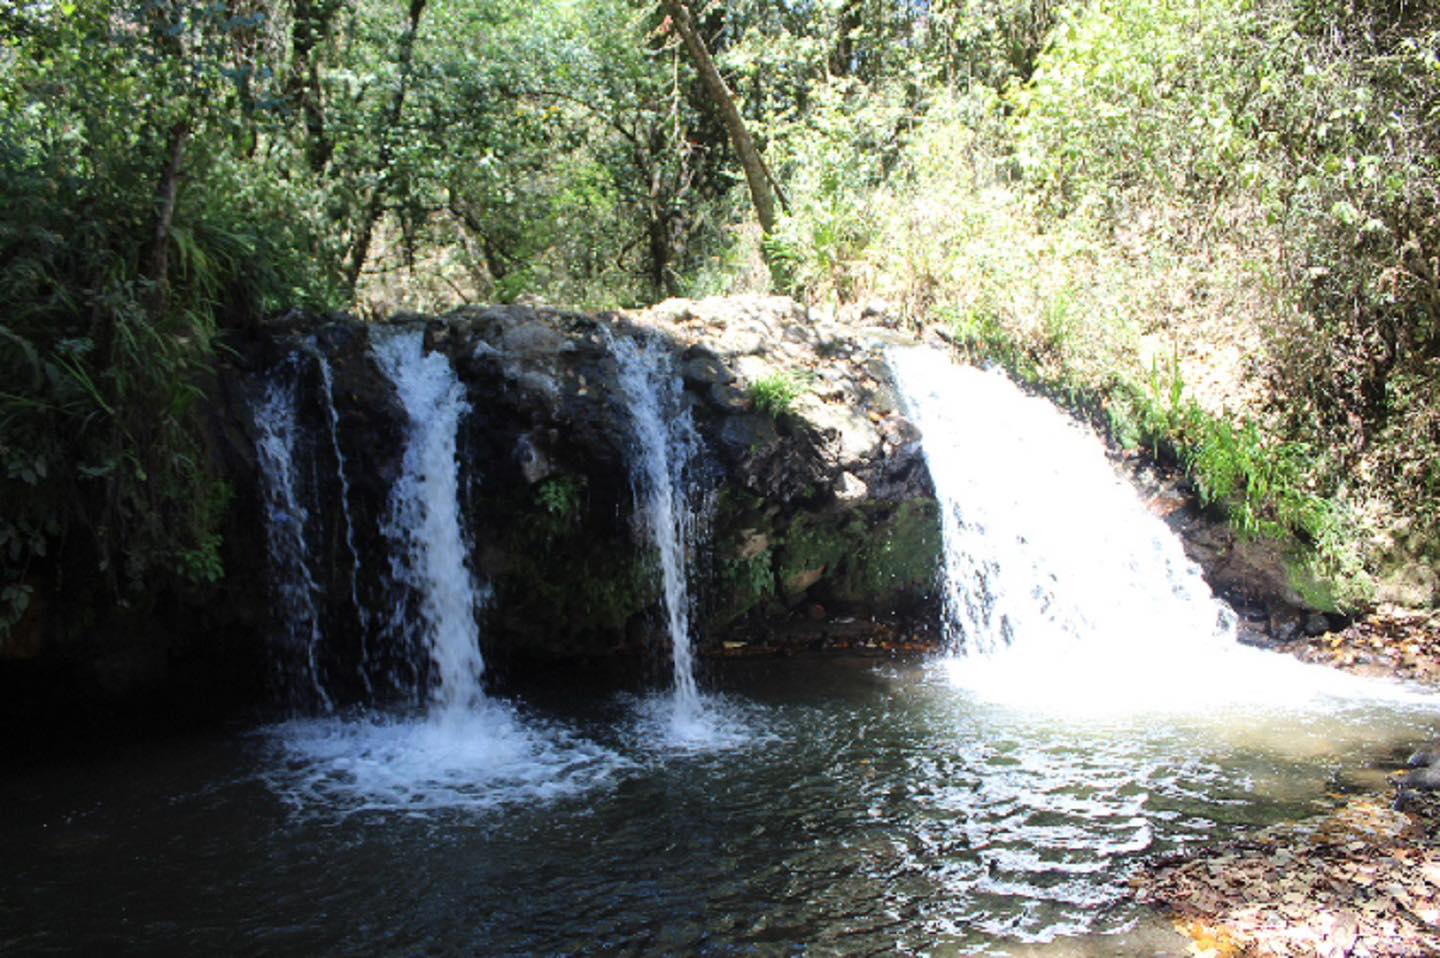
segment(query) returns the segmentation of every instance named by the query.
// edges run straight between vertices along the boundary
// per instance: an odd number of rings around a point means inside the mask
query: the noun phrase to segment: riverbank
[[[1363,956],[1393,958],[1440,954],[1440,796],[1410,792],[1401,809],[1395,809],[1381,793],[1354,798],[1329,815],[1296,824],[1279,825],[1181,857],[1154,861],[1133,880],[1138,900],[1169,912],[1197,955],[1272,958]]]
[[[1375,677],[1385,677],[1432,686],[1440,686],[1440,612],[1383,606],[1341,629],[1316,636],[1301,636],[1277,644],[1272,648],[1312,663],[1328,665],[1351,673]]]
[[[1399,788],[1400,767],[1388,773],[1389,787],[1370,782],[1366,791],[1326,815],[1296,823],[1281,824],[1216,845],[1149,862],[1132,881],[1138,901],[1168,912],[1197,955],[1269,958],[1361,956],[1392,958],[1440,954],[1440,793]],[[1440,686],[1440,614],[1384,607],[1342,629],[1274,644],[1273,650],[1352,673]]]

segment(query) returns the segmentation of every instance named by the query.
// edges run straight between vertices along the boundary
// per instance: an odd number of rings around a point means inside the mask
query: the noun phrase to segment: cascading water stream
[[[397,635],[418,632],[434,666],[429,700],[439,715],[458,713],[475,707],[484,697],[480,682],[484,669],[476,617],[489,595],[476,587],[469,566],[469,550],[463,534],[459,502],[459,466],[455,441],[460,422],[470,409],[461,386],[446,355],[424,352],[422,330],[393,333],[374,342],[376,363],[393,384],[410,421],[401,476],[393,488],[383,532],[395,547],[391,562],[393,578],[419,596],[419,622],[410,619],[400,608],[390,624]]]
[[[340,422],[334,399],[333,371],[329,362],[314,340],[306,342],[307,349],[314,357],[321,375],[325,408],[329,427],[331,448],[335,459],[341,493],[340,504],[344,527],[344,539],[351,558],[349,581],[351,598],[360,628],[360,657],[358,672],[367,694],[372,696],[374,691],[370,675],[371,666],[367,636],[369,628],[369,613],[359,596],[358,582],[362,558],[356,545],[351,507],[351,487],[347,465],[340,441]]]
[[[629,464],[638,517],[655,546],[659,560],[667,629],[672,649],[673,691],[669,699],[652,699],[641,705],[639,738],[645,747],[675,748],[688,751],[732,748],[764,740],[753,730],[754,716],[735,703],[699,692],[694,672],[687,557],[695,544],[698,508],[694,477],[701,445],[668,344],[659,337],[624,337],[604,331],[618,366],[619,382],[636,441]]]
[[[685,492],[686,469],[700,444],[688,409],[683,405],[682,386],[673,369],[670,353],[658,342],[610,336],[611,347],[619,368],[619,379],[638,444],[632,466],[632,483],[644,523],[658,549],[668,629],[672,650],[676,715],[695,715],[702,708],[695,678],[689,620],[690,604],[685,561],[694,523]]]
[[[1169,527],[1147,512],[1133,490],[1111,467],[1097,438],[1045,400],[1027,395],[999,372],[954,365],[942,352],[919,347],[892,350],[888,358],[907,414],[921,430],[923,449],[942,511],[944,625],[958,682],[984,697],[1029,707],[1092,710],[1210,707],[1218,703],[1299,703],[1326,696],[1373,698],[1407,694],[1395,686],[1371,683],[1236,644],[1233,613],[1215,598]]]
[[[313,692],[326,712],[334,707],[321,679],[318,658],[322,635],[321,622],[314,596],[320,591],[309,568],[310,551],[305,530],[310,517],[298,492],[296,459],[298,442],[296,384],[293,363],[287,362],[276,375],[267,380],[252,413],[256,427],[256,448],[265,494],[266,526],[269,558],[279,600],[289,660],[298,656],[303,662],[303,677],[284,676],[293,705],[301,704],[299,685]]]
[[[453,809],[488,809],[511,802],[551,799],[587,790],[608,781],[626,763],[615,754],[551,723],[525,718],[510,704],[486,696],[480,683],[484,672],[478,618],[490,595],[474,581],[459,499],[461,467],[457,451],[457,432],[471,407],[446,355],[425,351],[421,329],[378,332],[371,341],[377,366],[393,386],[408,418],[401,474],[393,485],[382,530],[390,548],[390,571],[399,597],[387,625],[403,646],[425,653],[431,664],[424,715],[365,713],[352,719],[294,721],[273,730],[285,759],[270,778],[276,793],[297,807],[330,809],[341,813],[401,811],[409,815]]]

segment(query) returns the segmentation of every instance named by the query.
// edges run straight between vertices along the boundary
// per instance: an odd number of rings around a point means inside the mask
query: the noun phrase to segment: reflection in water
[[[491,764],[485,722],[437,747],[430,723],[288,726],[282,739],[254,737],[118,754],[97,765],[31,771],[0,782],[8,826],[0,834],[0,951],[12,955],[113,951],[117,940],[136,952],[369,955],[374,953],[825,955],[1180,955],[1184,949],[1127,901],[1125,878],[1140,857],[1222,837],[1243,826],[1303,817],[1326,807],[1340,770],[1392,758],[1433,730],[1433,710],[1382,701],[1344,711],[1239,709],[1168,717],[1049,716],[988,703],[950,684],[942,669],[804,662],[738,664],[719,675],[727,703],[743,702],[744,748],[657,752],[634,727],[634,700],[567,698],[564,708],[523,717],[534,750],[515,749],[523,736],[500,736],[509,760]],[[508,777],[470,776],[488,766],[509,769]]]

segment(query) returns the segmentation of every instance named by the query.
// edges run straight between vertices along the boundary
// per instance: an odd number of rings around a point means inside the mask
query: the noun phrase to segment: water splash
[[[1216,599],[1168,526],[1147,512],[1133,490],[1111,467],[1096,436],[1043,399],[1026,395],[999,372],[953,365],[944,354],[927,348],[894,349],[888,356],[907,414],[922,432],[924,453],[942,510],[944,629],[954,656],[945,664],[955,681],[983,697],[1029,707],[1075,711],[1187,710],[1260,703],[1289,707],[1339,699],[1408,698],[1414,694],[1392,684],[1367,681],[1236,644],[1234,613]]]
[[[484,812],[521,802],[555,801],[608,785],[635,763],[558,725],[522,718],[509,704],[487,699],[467,711],[447,713],[442,721],[375,715],[347,721],[312,719],[291,721],[267,730],[283,759],[266,775],[269,787],[296,811],[342,817],[363,813],[401,813],[414,816],[446,812]]]
[[[327,712],[334,707],[321,679],[318,657],[323,637],[319,612],[314,597],[320,591],[309,568],[310,554],[306,528],[311,516],[302,501],[297,482],[297,458],[299,434],[297,419],[297,376],[293,360],[288,360],[265,382],[252,412],[256,428],[256,451],[264,488],[268,554],[289,660],[301,660],[301,675],[282,675],[292,706],[305,705],[302,689],[308,690]]]
[[[477,706],[484,697],[481,684],[484,668],[476,616],[489,598],[488,590],[477,589],[469,567],[469,550],[463,534],[458,494],[460,465],[455,451],[460,419],[470,411],[462,386],[445,354],[423,350],[423,330],[413,328],[377,336],[372,348],[379,367],[393,385],[409,419],[402,474],[393,487],[383,531],[394,547],[390,567],[395,581],[418,597],[418,616],[411,615],[399,604],[390,624],[396,634],[416,638],[429,655],[433,667],[429,699],[437,716],[460,713]]]

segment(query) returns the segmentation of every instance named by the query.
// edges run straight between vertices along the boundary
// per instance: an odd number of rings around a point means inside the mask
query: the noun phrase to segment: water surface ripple
[[[750,663],[719,676],[722,693],[744,719],[746,744],[723,750],[654,751],[636,736],[633,699],[566,695],[562,706],[527,708],[523,721],[535,761],[563,764],[568,787],[545,791],[542,780],[519,773],[467,785],[461,772],[411,780],[396,801],[364,803],[365,775],[405,777],[422,758],[401,749],[347,778],[332,770],[346,743],[321,736],[313,745],[334,777],[317,781],[291,738],[297,729],[112,753],[100,761],[29,769],[0,783],[8,823],[0,836],[0,951],[7,955],[95,953],[602,955],[1180,955],[1184,949],[1126,900],[1126,877],[1140,857],[1214,839],[1243,826],[1305,816],[1326,806],[1354,769],[1388,759],[1433,730],[1434,711],[1399,700],[1311,710],[1229,709],[1166,717],[1053,717],[996,706],[953,686],[943,669],[843,663]]]

